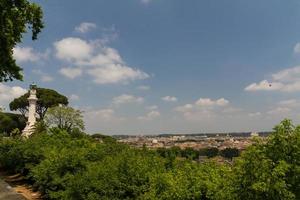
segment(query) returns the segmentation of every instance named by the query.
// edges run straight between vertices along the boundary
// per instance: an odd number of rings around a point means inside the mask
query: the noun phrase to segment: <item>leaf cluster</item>
[[[42,19],[44,15],[40,6],[27,0],[0,0],[0,64],[0,82],[7,81],[12,81],[13,79],[22,80],[23,77],[21,73],[22,69],[21,67],[17,65],[15,60],[13,57],[13,49],[17,43],[21,42],[23,34],[27,32],[27,29],[30,29],[32,33],[32,38],[33,40],[37,39],[37,35],[41,32],[41,30],[44,26]]]

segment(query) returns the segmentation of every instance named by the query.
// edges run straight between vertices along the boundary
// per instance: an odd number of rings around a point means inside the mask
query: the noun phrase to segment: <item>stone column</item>
[[[38,100],[36,96],[36,85],[32,84],[31,86],[30,84],[30,94],[28,100],[29,104],[28,113],[28,120],[25,128],[22,133],[22,136],[27,137],[28,137],[32,134],[34,130],[34,126],[36,122],[36,108],[37,100]]]

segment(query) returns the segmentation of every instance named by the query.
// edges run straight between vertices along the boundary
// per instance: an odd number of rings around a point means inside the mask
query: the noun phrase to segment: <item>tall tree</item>
[[[58,106],[56,107],[50,108],[47,112],[45,117],[45,121],[48,126],[57,127],[57,128],[65,130],[70,133],[71,131],[75,129],[79,129],[80,131],[84,130],[84,124],[83,120],[82,111],[71,108],[73,107],[62,106]]]
[[[51,89],[41,88],[37,88],[37,99],[38,97],[37,106],[36,112],[41,120],[42,119],[43,119],[48,109],[48,108],[57,106],[60,104],[64,105],[68,105],[68,99],[64,95],[60,94],[56,91]],[[9,104],[10,110],[15,111],[19,111],[24,117],[28,111],[28,106],[29,106],[28,102],[29,92],[25,94],[18,98],[16,98]]]
[[[43,27],[44,27],[42,20],[43,14],[41,7],[34,3],[30,2],[27,0],[0,0],[0,82],[11,81],[14,79],[21,80],[23,78],[21,73],[22,69],[21,67],[17,65],[15,60],[13,57],[13,49],[17,43],[21,42],[23,33],[26,33],[27,29],[31,29],[32,35],[32,40],[35,40]]]
[[[236,160],[236,163],[233,169],[233,177],[235,177],[235,182],[233,183],[238,199],[247,200],[261,200],[259,199],[270,200],[280,199],[291,200],[300,199],[300,127],[294,127],[290,120],[284,120],[279,125],[274,128],[274,132],[269,136],[267,140],[258,140],[244,152],[240,158]]]

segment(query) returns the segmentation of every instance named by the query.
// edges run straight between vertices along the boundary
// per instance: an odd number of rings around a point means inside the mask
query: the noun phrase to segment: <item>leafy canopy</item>
[[[49,108],[57,106],[60,104],[64,105],[68,105],[68,101],[67,97],[61,94],[56,91],[51,89],[41,88],[37,88],[37,97],[38,99],[37,104],[37,108],[36,112],[41,120],[42,119],[43,119],[46,113]],[[28,110],[28,106],[29,106],[27,98],[29,97],[29,92],[27,92],[27,93],[18,98],[15,99],[9,104],[10,110],[15,111],[19,111],[24,117]]]
[[[269,137],[267,141],[258,141],[247,149],[237,161],[237,162],[233,169],[235,179],[233,184],[236,190],[235,192],[240,199],[258,200],[263,199],[267,200],[286,199],[284,200],[300,199],[300,126],[296,127],[293,126],[290,120],[284,120],[279,125],[274,128],[274,133]]]
[[[13,79],[22,80],[21,67],[17,65],[15,60],[13,57],[13,49],[16,45],[16,44],[21,42],[23,33],[26,33],[27,28],[31,29],[32,35],[33,40],[37,39],[37,35],[41,32],[41,30],[44,26],[42,21],[43,13],[41,7],[34,3],[30,2],[27,0],[0,0],[0,64],[0,82],[12,81]]]
[[[59,106],[51,108],[47,111],[45,118],[45,123],[49,126],[56,127],[60,129],[65,130],[70,133],[71,131],[75,129],[79,129],[80,131],[84,130],[84,123],[83,119],[82,112],[71,107],[63,106]]]

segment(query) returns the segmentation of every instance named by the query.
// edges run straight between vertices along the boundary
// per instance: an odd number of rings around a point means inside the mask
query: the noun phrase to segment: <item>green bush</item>
[[[26,121],[24,117],[22,115],[11,113],[6,113],[0,112],[0,133],[6,133],[7,136],[8,134],[16,128],[20,129],[18,130],[22,130],[24,129],[26,125]]]
[[[0,137],[0,166],[13,172],[19,172],[26,176],[41,193],[48,199],[84,200],[109,199],[137,199],[154,200],[158,199],[165,200],[171,199],[188,200],[198,199],[203,200],[263,200],[280,199],[295,200],[300,199],[300,127],[294,127],[289,120],[285,120],[274,129],[274,133],[266,140],[258,140],[237,158],[233,161],[232,166],[225,163],[221,164],[210,161],[200,163],[193,161],[197,154],[190,149],[182,150],[176,147],[168,149],[149,150],[145,148],[141,149],[133,148],[110,139],[100,142],[89,136],[78,134],[73,134],[54,128],[48,131],[34,134],[31,138],[26,140],[19,138],[6,138]],[[217,152],[210,148],[209,155],[213,155]],[[191,159],[176,159],[179,155]]]
[[[256,200],[260,199],[271,200],[283,199],[288,200],[292,199],[296,200],[300,199],[300,127],[294,127],[290,120],[284,120],[279,125],[274,128],[274,133],[270,135],[266,143],[265,141],[258,140],[244,152],[243,152],[233,169],[235,179],[233,183],[235,187],[235,192],[239,198],[237,199],[251,199]]]

